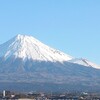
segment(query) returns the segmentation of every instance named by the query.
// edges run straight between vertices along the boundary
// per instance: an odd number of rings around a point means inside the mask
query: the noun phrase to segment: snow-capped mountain
[[[49,85],[50,91],[53,89],[53,90],[57,89],[60,89],[65,90],[70,87],[70,89],[76,89],[76,87],[78,87],[77,89],[88,89],[86,88],[93,89],[90,87],[94,87],[94,85],[96,89],[99,89],[100,85],[100,67],[93,63],[85,59],[83,59],[75,58],[60,51],[52,48],[44,44],[38,40],[31,36],[24,35],[20,35],[20,34],[16,36],[3,44],[0,45],[0,82],[9,83],[13,82],[18,84],[19,87],[19,83],[25,83],[25,87],[21,87],[18,89],[22,89],[26,87],[26,83],[28,83],[32,84],[32,88],[31,86],[29,90],[31,91],[31,90],[34,86],[34,83],[36,83],[35,85],[37,88],[35,89],[41,89],[38,87],[42,87],[42,83],[46,85],[43,88],[47,89],[46,86],[48,87],[48,83]],[[53,83],[53,88],[52,87],[51,83],[52,85]],[[3,86],[1,87],[5,87],[7,86]],[[14,86],[12,87],[16,87],[18,86]],[[60,85],[60,86],[57,85],[61,84]]]
[[[71,60],[72,58],[72,57],[66,54],[65,54],[58,50],[56,50],[42,43],[36,39],[31,36],[21,35],[20,34],[16,36],[12,39],[1,45],[0,46],[0,57],[4,57],[4,59],[6,59],[10,57],[18,58],[22,58],[24,61],[28,59],[38,60],[43,61],[49,61],[53,62],[60,61],[64,61]]]
[[[79,64],[84,66],[91,67],[98,69],[100,69],[100,66],[95,64],[91,62],[86,59],[82,58],[74,58],[68,61],[69,62]]]

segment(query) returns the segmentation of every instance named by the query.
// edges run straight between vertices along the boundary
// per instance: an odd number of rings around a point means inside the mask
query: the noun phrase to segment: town
[[[79,92],[69,93],[71,92],[67,93],[69,92],[65,93],[44,93],[40,92],[38,93],[34,92],[22,93],[9,91],[3,90],[4,91],[0,92],[0,100],[100,100],[100,93],[93,93]]]

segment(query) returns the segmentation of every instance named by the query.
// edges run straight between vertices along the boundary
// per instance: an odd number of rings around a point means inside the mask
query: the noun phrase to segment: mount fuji
[[[33,60],[44,61],[52,61],[50,62],[63,61],[61,62],[65,61],[73,59],[72,58],[72,57],[59,51],[60,50],[56,50],[47,46],[31,36],[21,35],[20,34],[18,35],[12,39],[0,46],[1,53],[0,51],[0,57],[4,57],[5,60],[11,57],[14,57],[16,60],[16,58],[20,58],[24,60],[23,61],[31,59]]]
[[[73,90],[77,91],[81,90],[92,91],[100,91],[100,66],[97,65],[83,58],[75,58],[60,51],[52,48],[44,44],[38,40],[31,36],[24,35],[20,35],[20,34],[16,36],[3,44],[0,45],[0,83],[2,83],[2,85],[0,87],[1,91],[2,89],[6,89],[30,91],[34,90],[35,91],[60,91]]]

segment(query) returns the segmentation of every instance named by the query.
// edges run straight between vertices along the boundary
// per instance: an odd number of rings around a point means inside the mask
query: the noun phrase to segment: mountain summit
[[[95,90],[100,90],[100,67],[93,63],[85,59],[81,58],[75,58],[60,51],[52,48],[42,43],[38,40],[32,37],[33,36],[21,35],[20,34],[16,36],[3,44],[0,45],[0,84],[2,84],[0,88],[1,90],[3,86],[4,88],[2,89],[5,89],[10,90],[12,86],[15,91],[16,89],[22,90],[20,89],[27,91],[27,90],[32,91],[32,89],[39,91],[41,91],[41,89],[47,91],[66,91],[66,89],[73,90],[86,90],[93,91],[90,89],[94,89],[90,87],[95,87]],[[10,88],[9,86],[9,84],[12,83]],[[3,85],[6,84],[8,85]],[[15,85],[16,83],[16,87]]]
[[[6,59],[10,57],[16,58],[20,58],[24,60],[24,61],[28,59],[38,60],[43,61],[49,61],[53,62],[60,61],[64,61],[71,60],[72,58],[72,57],[66,54],[65,54],[58,50],[56,50],[52,48],[51,48],[44,44],[39,41],[31,36],[24,35],[20,35],[20,34],[16,36],[12,39],[2,45],[0,45],[0,57],[4,57],[4,59]]]

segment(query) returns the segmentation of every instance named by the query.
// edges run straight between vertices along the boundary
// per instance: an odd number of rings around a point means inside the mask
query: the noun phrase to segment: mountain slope
[[[95,64],[91,62],[86,59],[82,58],[74,58],[68,61],[69,62],[79,64],[84,66],[91,67],[98,69],[100,69],[100,66]]]

